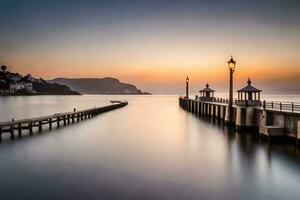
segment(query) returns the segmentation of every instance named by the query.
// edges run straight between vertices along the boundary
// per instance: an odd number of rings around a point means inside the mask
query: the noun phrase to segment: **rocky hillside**
[[[79,93],[70,89],[70,88],[64,85],[53,83],[46,82],[46,81],[42,79],[38,79],[33,77],[29,74],[25,76],[23,76],[17,73],[13,73],[8,71],[6,66],[2,66],[1,68],[0,75],[0,95],[79,95]]]
[[[105,77],[107,78],[81,78],[75,79],[63,78],[59,78],[51,80],[48,82],[55,83],[66,85],[72,89],[77,91],[83,94],[150,94],[148,93],[142,92],[141,90],[137,89],[137,87],[131,84],[121,82],[117,79],[109,77]]]
[[[64,85],[60,85],[60,84],[44,82],[45,83],[38,82],[34,82],[33,85],[33,90],[37,92],[38,94],[47,95],[80,95],[80,93],[76,91],[71,90],[70,88]]]

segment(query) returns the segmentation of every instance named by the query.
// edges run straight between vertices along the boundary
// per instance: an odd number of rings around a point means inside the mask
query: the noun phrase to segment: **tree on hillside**
[[[1,66],[1,70],[4,74],[6,72],[7,68],[7,66],[3,65]]]

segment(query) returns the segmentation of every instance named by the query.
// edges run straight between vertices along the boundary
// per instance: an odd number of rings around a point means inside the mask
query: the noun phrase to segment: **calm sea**
[[[128,100],[129,106],[100,115],[94,118],[48,132],[36,133],[32,136],[26,135],[11,141],[7,133],[0,145],[0,199],[6,200],[13,199],[73,199],[80,199],[84,200],[95,199],[273,199],[299,199],[300,193],[299,187],[300,179],[300,151],[291,144],[268,144],[252,133],[238,133],[234,131],[197,118],[181,109],[178,105],[178,96],[165,96],[161,95],[145,96],[109,96],[86,95],[82,96],[44,96],[22,97],[0,97],[0,121],[38,116],[68,111],[72,111],[75,106],[77,110],[109,104],[109,100]],[[276,95],[263,97],[269,100],[300,101],[300,96],[282,96]]]

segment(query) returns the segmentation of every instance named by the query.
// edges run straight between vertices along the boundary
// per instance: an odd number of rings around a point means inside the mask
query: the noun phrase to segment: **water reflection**
[[[292,144],[269,143],[262,140],[252,132],[240,132],[207,120],[202,120],[182,110],[178,105],[177,96],[83,96],[70,98],[42,97],[30,99],[3,101],[0,110],[6,111],[6,117],[17,114],[21,117],[27,115],[26,110],[14,112],[7,108],[12,108],[9,101],[21,105],[28,103],[28,107],[43,107],[43,111],[31,109],[31,114],[36,115],[41,112],[62,111],[78,105],[83,108],[106,103],[113,99],[125,99],[129,101],[129,105],[124,108],[103,114],[85,121],[48,132],[48,131],[14,140],[4,140],[0,145],[0,180],[8,180],[0,184],[0,199],[20,199],[20,195],[25,199],[202,199],[297,199],[299,195],[298,186],[300,179],[300,171],[299,150]],[[65,103],[60,105],[60,101],[73,104],[67,108]],[[53,102],[53,106],[45,107],[49,102]]]

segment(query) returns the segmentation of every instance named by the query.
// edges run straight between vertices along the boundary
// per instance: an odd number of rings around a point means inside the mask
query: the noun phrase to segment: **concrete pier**
[[[225,100],[220,100],[202,101],[198,99],[196,100],[185,98],[179,98],[179,103],[180,107],[187,111],[194,113],[197,117],[205,119],[217,120],[220,122],[224,122],[224,124],[228,124],[235,126],[238,130],[246,128],[255,130],[261,135],[268,138],[281,136],[282,137],[287,137],[296,139],[300,141],[300,106],[294,103],[288,105],[293,105],[291,106],[286,105],[283,103],[278,103],[279,106],[275,107],[275,103],[271,104],[272,103],[265,102],[261,105],[259,104],[252,106],[233,104],[232,123],[229,123],[229,107]],[[188,109],[188,105],[194,105],[195,110],[191,111]]]

